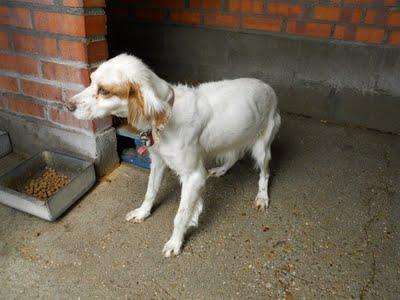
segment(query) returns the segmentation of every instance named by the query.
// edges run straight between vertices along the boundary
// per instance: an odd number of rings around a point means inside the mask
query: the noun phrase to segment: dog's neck
[[[168,116],[166,122],[161,126],[156,126],[150,122],[145,122],[147,123],[145,128],[139,128],[140,130],[140,135],[142,142],[142,144],[146,147],[151,147],[154,143],[158,143],[160,140],[160,135],[162,130],[163,130],[170,119],[172,115],[173,107],[175,100],[175,92],[173,88],[174,87],[169,86],[171,91],[171,93],[170,98],[166,101],[169,105],[170,107],[168,112]]]

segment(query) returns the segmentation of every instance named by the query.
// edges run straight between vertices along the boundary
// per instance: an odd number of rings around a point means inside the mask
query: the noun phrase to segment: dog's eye
[[[109,95],[110,93],[110,92],[101,87],[99,87],[98,92],[98,94],[105,96]]]

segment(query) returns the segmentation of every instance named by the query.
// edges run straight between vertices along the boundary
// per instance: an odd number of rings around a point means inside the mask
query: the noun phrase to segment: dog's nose
[[[66,108],[71,112],[72,112],[76,110],[76,105],[74,103],[68,102],[67,101]]]

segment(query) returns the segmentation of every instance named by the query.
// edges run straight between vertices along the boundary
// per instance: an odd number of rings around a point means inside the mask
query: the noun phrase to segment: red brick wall
[[[36,120],[46,125],[59,126],[92,132],[108,127],[111,123],[109,119],[94,122],[77,120],[64,108],[63,103],[70,97],[89,83],[90,70],[108,57],[107,43],[105,39],[106,29],[106,19],[103,9],[105,5],[105,0],[16,0],[3,2],[0,6],[0,110],[7,113],[20,115],[31,120]]]
[[[251,30],[275,32],[292,35],[308,36],[332,40],[339,40],[354,41],[363,43],[392,45],[400,48],[400,1],[396,0],[278,0],[143,0],[113,0],[110,11],[111,15],[126,18],[130,18],[139,21],[212,27],[227,28],[237,30]]]

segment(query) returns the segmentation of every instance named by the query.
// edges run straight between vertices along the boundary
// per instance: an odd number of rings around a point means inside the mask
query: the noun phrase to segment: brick
[[[355,26],[353,25],[336,25],[334,36],[335,39],[346,40],[354,40],[355,38]]]
[[[85,23],[86,37],[105,35],[107,32],[107,23],[106,16],[104,15],[98,15],[96,16],[85,16]]]
[[[1,31],[0,32],[0,48],[5,49],[9,48],[9,36],[7,32]]]
[[[241,12],[245,13],[249,13],[260,14],[264,12],[263,0],[242,0],[241,3]]]
[[[278,32],[281,31],[282,20],[280,19],[265,17],[244,16],[242,25],[244,28],[251,29],[270,31]]]
[[[360,5],[379,5],[379,6],[383,4],[382,0],[344,0],[344,4]]]
[[[43,74],[44,78],[52,80],[56,80],[64,82],[68,82],[79,83],[84,85],[88,85],[90,81],[89,78],[89,70],[84,68],[78,68],[67,65],[54,63],[50,62],[43,62],[42,64],[43,70]]]
[[[84,37],[89,37],[99,35],[104,35],[106,32],[106,17],[103,15],[90,16],[74,15],[53,12],[41,11],[35,11],[34,15],[36,27],[38,30],[55,33]]]
[[[0,6],[0,24],[5,25],[9,25],[10,23],[10,9],[8,7],[4,6]]]
[[[359,9],[354,9],[351,14],[351,18],[350,20],[350,15],[349,17],[345,14],[350,14],[350,11],[348,11],[342,15],[342,17],[341,21],[344,21],[349,22],[351,19],[351,22],[354,23],[359,23],[361,21],[362,15],[362,11]]]
[[[76,15],[71,15],[59,13],[43,11],[35,11],[34,16],[36,27],[36,29],[43,31],[51,32],[84,37],[86,34],[85,29],[85,25],[84,16]]]
[[[391,45],[395,45],[399,47],[400,47],[400,31],[392,31],[390,35],[388,40],[388,44]]]
[[[92,42],[88,44],[88,62],[91,63],[99,62],[108,59],[108,46],[107,41],[103,40],[104,41],[98,41]]]
[[[63,3],[64,6],[73,7],[105,7],[106,5],[105,0],[64,0]]]
[[[58,52],[57,47],[57,40],[50,38],[42,38],[20,33],[14,33],[14,44],[16,52],[21,52],[34,54],[38,54],[52,56],[57,56]]]
[[[381,43],[384,37],[384,29],[379,28],[363,27],[358,27],[356,30],[355,40],[357,41],[369,43]]]
[[[337,7],[318,6],[314,8],[314,16],[316,19],[323,20],[338,21],[340,18],[341,12],[341,8]]]
[[[25,95],[44,99],[54,101],[61,102],[62,100],[61,88],[46,84],[25,80],[21,80],[21,88],[22,90]]]
[[[6,6],[0,6],[0,16],[3,17],[9,17],[10,12],[10,8]]]
[[[386,18],[386,14],[384,10],[372,9],[368,9],[366,13],[365,22],[366,24],[370,24],[383,25],[385,22]]]
[[[170,16],[171,20],[177,23],[194,24],[199,24],[201,19],[200,13],[194,12],[183,12],[177,11],[179,12],[171,12]]]
[[[215,10],[221,10],[222,6],[221,4],[221,0],[190,0],[190,8],[198,9]]]
[[[60,55],[64,58],[70,60],[76,60],[84,62],[87,62],[87,50],[86,43],[77,41],[58,40]]]
[[[63,110],[59,110],[55,108],[51,108],[50,111],[50,120],[56,123],[71,127],[73,127],[88,130],[93,131],[93,123],[92,121],[80,120],[75,118],[70,112]]]
[[[397,6],[397,0],[384,0],[384,6]]]
[[[18,91],[17,79],[15,78],[0,75],[0,90],[3,91],[9,91],[14,92]]]
[[[204,21],[205,25],[213,26],[228,27],[239,27],[240,23],[240,16],[234,15],[214,14],[206,14],[205,17]]]
[[[329,24],[325,24],[309,22],[296,21],[294,20],[289,20],[288,24],[287,25],[287,29],[286,29],[288,33],[298,34],[302,35],[318,37],[325,37],[325,38],[329,37],[331,29],[331,25]]]
[[[92,63],[102,61],[108,59],[108,51],[107,42],[104,40],[87,43],[76,41],[70,41],[60,40],[59,43],[60,55],[64,58],[70,60],[75,60],[79,61]]]
[[[392,26],[400,26],[400,11],[392,11],[388,13],[387,17],[386,24]]]
[[[160,21],[164,20],[166,16],[166,12],[158,8],[136,8],[134,12],[136,18],[140,20],[145,20]]]
[[[14,8],[11,10],[10,19],[10,25],[17,27],[25,28],[28,29],[32,29],[33,27],[32,23],[31,12],[29,9],[23,8]]]
[[[229,1],[228,4],[228,10],[231,12],[236,12],[240,11],[241,5],[241,0],[227,0]]]
[[[25,115],[28,115],[43,118],[44,116],[44,109],[43,105],[26,101],[26,100],[13,97],[7,97],[8,103],[8,109],[9,111]]]
[[[184,0],[150,0],[150,5],[154,7],[171,8],[184,8]]]
[[[34,75],[38,75],[38,62],[32,59],[20,56],[10,54],[6,54],[0,53],[0,68],[23,74]]]
[[[299,5],[293,5],[285,3],[268,3],[267,9],[268,13],[274,15],[285,16],[298,17],[303,15],[305,11],[303,6]]]
[[[228,10],[232,12],[236,12],[240,11],[246,13],[262,14],[264,11],[263,1],[259,0],[242,0],[244,1],[238,0],[229,0],[228,5]]]
[[[314,10],[314,17],[319,20],[337,21],[346,22],[358,23],[361,19],[361,10],[359,9],[346,8],[342,8],[330,6],[317,6]]]

